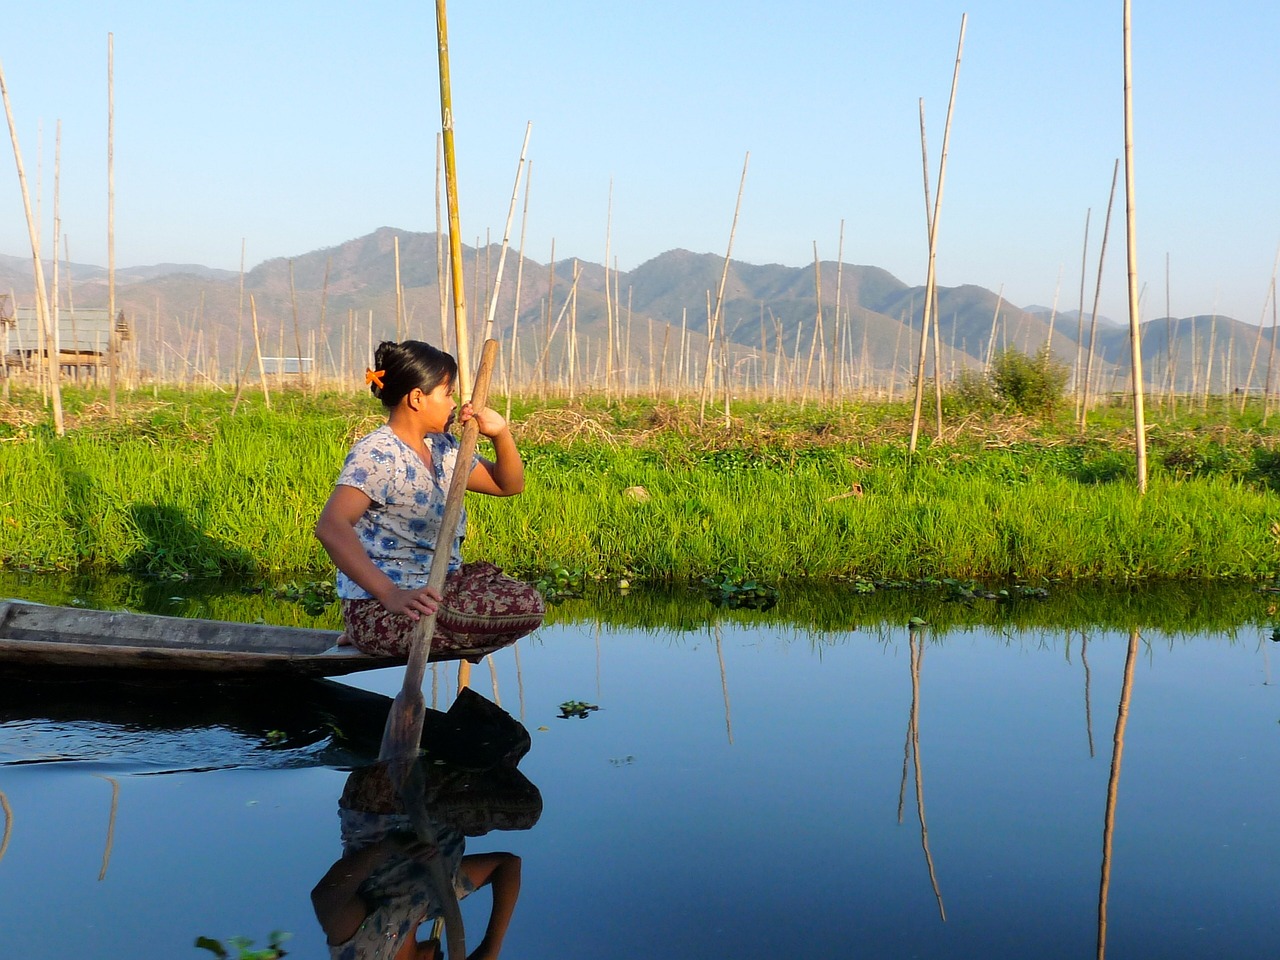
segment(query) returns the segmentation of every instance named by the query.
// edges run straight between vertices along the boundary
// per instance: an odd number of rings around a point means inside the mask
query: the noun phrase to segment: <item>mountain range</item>
[[[609,349],[607,315],[613,310],[616,369],[677,369],[680,343],[686,342],[689,368],[705,362],[706,329],[724,276],[720,313],[734,369],[763,355],[765,372],[773,371],[779,350],[802,370],[831,364],[836,335],[845,370],[882,383],[893,368],[904,383],[914,366],[924,292],[878,267],[826,261],[801,268],[730,261],[727,273],[723,256],[674,248],[626,272],[607,272],[599,262],[565,259],[545,264],[508,251],[493,315],[493,336],[510,345],[514,326],[526,371],[537,361],[551,330],[550,364],[564,365],[564,345],[571,323],[577,337],[579,370],[597,374]],[[318,354],[321,367],[361,369],[372,343],[397,337],[396,244],[398,239],[403,335],[441,342],[440,262],[448,275],[448,243],[440,250],[437,235],[385,227],[340,245],[259,263],[241,277],[235,272],[182,263],[116,269],[116,302],[136,332],[140,364],[153,363],[155,355],[200,354],[215,376],[228,379],[237,337],[251,349],[254,314],[265,355]],[[1079,341],[1091,338],[1092,317],[1033,305],[1019,308],[979,285],[938,288],[938,330],[946,372],[983,367],[992,346],[1033,353],[1047,342],[1058,360],[1075,363]],[[1273,332],[1223,316],[1153,319],[1142,324],[1143,369],[1149,386],[1167,386],[1172,368],[1177,390],[1202,389],[1208,373],[1215,392],[1243,386],[1251,366],[1256,390],[1271,358]],[[489,310],[502,250],[496,245],[462,248],[468,316],[476,339]],[[107,271],[97,265],[61,264],[61,308],[107,306]],[[1129,356],[1128,328],[1099,317],[1095,334],[1102,382],[1123,385]],[[0,291],[12,290],[20,308],[33,290],[31,259],[0,255]],[[814,343],[821,290],[823,339]],[[575,308],[567,310],[577,271]]]

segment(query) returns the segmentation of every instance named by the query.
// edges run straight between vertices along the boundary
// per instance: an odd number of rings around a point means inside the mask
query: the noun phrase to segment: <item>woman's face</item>
[[[453,420],[457,405],[453,393],[453,383],[448,380],[443,380],[429,392],[415,390],[412,396],[416,397],[427,432],[437,433],[446,431]]]

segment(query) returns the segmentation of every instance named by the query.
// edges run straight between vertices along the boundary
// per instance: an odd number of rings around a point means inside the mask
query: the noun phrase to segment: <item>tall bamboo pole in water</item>
[[[42,328],[43,345],[50,365],[51,393],[56,435],[62,436],[65,432],[59,380],[56,361],[50,350],[51,339],[48,332],[49,321],[47,296],[41,259],[39,229],[33,215],[16,127],[2,67],[0,65],[0,96],[3,100],[23,201],[32,251],[36,289],[37,319]]]
[[[113,34],[108,32],[108,61],[107,78],[108,100],[107,157],[108,214],[107,227],[108,255],[108,323],[109,381],[109,410],[112,417],[116,414],[117,366],[118,337],[116,333],[114,221],[114,110],[113,83]]]
[[[527,150],[532,125],[530,120],[527,124],[517,169],[501,246],[499,260],[491,293],[482,338],[482,342],[491,338],[493,325],[509,242],[511,230],[518,198],[522,176],[526,162]]]
[[[611,400],[612,388],[612,369],[614,361],[614,325],[613,318],[615,306],[613,302],[609,278],[609,266],[611,251],[611,227],[613,180],[611,176],[609,184],[606,217],[606,227],[604,269],[606,339],[605,380],[604,389],[606,401]]]
[[[56,124],[54,182],[54,214],[52,276],[51,301],[50,307],[52,352],[55,359],[53,367],[59,377],[61,372],[60,360],[61,348],[59,324],[60,320],[59,259],[58,252],[61,226],[60,209],[60,167],[61,145],[61,119]]]
[[[1084,235],[1082,247],[1081,269],[1076,343],[1077,347],[1075,363],[1073,373],[1073,388],[1076,418],[1079,418],[1082,399],[1082,385],[1083,347],[1084,343],[1083,332],[1083,324],[1087,267],[1087,250],[1091,208],[1087,208]]]
[[[449,230],[451,276],[453,288],[454,322],[459,394],[465,398],[470,398],[472,373],[469,354],[469,344],[466,317],[465,292],[457,185],[456,157],[447,35],[447,16],[445,0],[436,0],[439,72],[445,180]]]
[[[437,138],[436,182],[435,201],[437,279],[439,306],[440,336],[439,346],[441,350],[448,351],[448,328],[447,323],[448,301],[448,287],[443,258],[443,234],[441,196],[443,160],[442,149],[442,137],[438,133]]]
[[[941,358],[937,317],[936,274],[932,283],[926,287],[926,310],[933,318],[935,402],[936,418],[936,436],[940,439],[943,431],[942,414]],[[919,98],[919,108],[924,198],[928,242],[931,246],[933,242],[933,213],[930,201],[930,189],[924,104],[923,98]]]
[[[1113,166],[1113,178],[1108,203],[1100,252],[1091,320],[1089,347],[1085,368],[1085,374],[1079,414],[1079,430],[1083,433],[1087,425],[1087,411],[1093,373],[1093,364],[1096,342],[1098,305],[1100,297],[1103,269],[1109,233],[1109,228],[1120,163],[1118,157]]]
[[[1269,300],[1273,291],[1278,268],[1280,268],[1280,246],[1278,246],[1266,297],[1265,296],[1257,333],[1249,367],[1241,397],[1240,412],[1244,413],[1256,365],[1257,357],[1262,337]]]
[[[1133,143],[1132,75],[1131,54],[1131,0],[1124,0],[1123,22],[1124,48],[1124,131],[1126,178],[1128,290],[1136,456],[1139,492],[1145,493],[1147,485],[1147,461],[1142,364],[1136,228],[1135,173]]]
[[[731,229],[714,311],[708,330],[708,352],[700,403],[699,426],[705,423],[705,408],[710,395],[713,366],[713,343],[716,326],[719,322],[723,305],[723,297],[731,258],[731,254],[749,162],[750,152],[746,152]]]
[[[923,397],[925,365],[928,344],[931,298],[928,294],[936,282],[936,249],[941,205],[943,197],[950,131],[960,69],[967,14],[962,15],[950,96],[945,126],[939,172],[937,194],[935,198],[929,238],[929,250],[926,283],[926,295],[917,368],[913,413],[909,447],[909,452],[914,453],[917,447]]]
[[[518,328],[524,259],[524,248],[526,233],[532,170],[532,161],[530,161],[527,169],[518,255],[516,282],[514,294],[512,331],[510,349],[508,384],[506,400],[506,419],[511,420],[512,395],[515,390],[516,365],[519,347]]]

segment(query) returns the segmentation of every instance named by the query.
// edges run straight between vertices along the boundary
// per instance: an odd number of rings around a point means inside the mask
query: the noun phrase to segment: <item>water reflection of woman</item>
[[[521,858],[506,852],[464,855],[464,833],[445,823],[433,823],[435,843],[422,840],[392,783],[387,764],[376,764],[352,772],[339,803],[343,854],[312,890],[312,903],[334,960],[434,960],[443,954],[436,939],[418,940],[421,925],[443,916],[447,890],[440,890],[435,878],[441,865],[459,900],[486,884],[492,888],[493,904],[483,938],[469,957],[476,960],[498,957],[521,887]]]

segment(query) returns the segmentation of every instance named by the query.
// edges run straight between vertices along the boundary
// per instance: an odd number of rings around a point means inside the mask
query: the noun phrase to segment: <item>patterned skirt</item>
[[[485,562],[465,563],[447,577],[436,619],[430,659],[434,661],[466,659],[474,662],[532,632],[541,625],[545,614],[545,600],[534,586],[507,576],[495,565]],[[390,613],[376,599],[342,600],[347,639],[364,653],[408,657],[417,622],[404,615]]]

